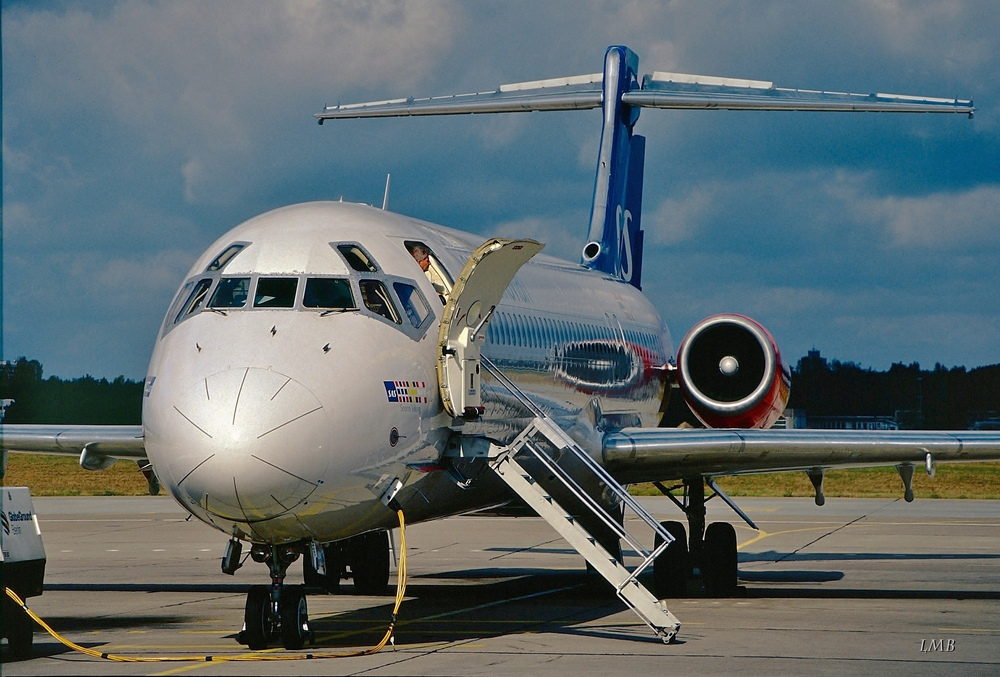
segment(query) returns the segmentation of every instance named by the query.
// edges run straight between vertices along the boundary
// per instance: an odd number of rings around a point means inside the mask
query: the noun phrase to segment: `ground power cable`
[[[149,663],[172,662],[240,662],[263,661],[285,661],[357,657],[371,655],[380,651],[390,642],[395,646],[394,630],[397,622],[397,616],[405,595],[407,579],[407,552],[405,536],[405,522],[402,510],[397,510],[400,530],[400,556],[397,571],[397,585],[395,601],[389,625],[381,641],[373,647],[359,651],[343,652],[267,655],[251,654],[247,655],[161,656],[149,657],[112,654],[81,646],[62,636],[31,610],[21,598],[9,588],[5,587],[5,593],[12,600],[35,622],[57,641],[74,651],[96,658],[118,662],[136,662]]]

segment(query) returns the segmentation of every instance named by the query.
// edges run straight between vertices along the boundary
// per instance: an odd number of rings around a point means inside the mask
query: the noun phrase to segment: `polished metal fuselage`
[[[507,441],[526,424],[528,415],[499,384],[486,377],[483,386],[485,413],[478,421],[457,421],[443,412],[435,372],[441,301],[403,243],[417,241],[426,244],[454,279],[482,239],[362,205],[329,202],[298,205],[266,213],[227,232],[196,262],[163,324],[148,370],[143,416],[146,449],[161,482],[188,511],[224,532],[260,542],[328,541],[391,525],[392,513],[377,500],[387,481],[398,478],[405,484],[399,495],[410,520],[422,520],[502,504],[511,496],[489,473],[482,473],[465,487],[441,464],[449,439],[460,433]],[[521,269],[495,312],[482,352],[595,455],[602,453],[592,414],[595,409],[628,425],[655,425],[663,391],[662,369],[673,352],[670,337],[658,314],[636,288],[578,265],[539,255]],[[351,279],[359,311],[326,313],[301,307],[273,309],[247,307],[219,312],[204,308],[175,320],[191,283],[211,279],[211,296],[220,276],[331,276]],[[409,283],[418,288],[432,311],[420,328],[389,321],[365,309],[356,284],[365,277]],[[334,249],[339,242],[360,244],[378,264],[378,274],[358,273]],[[221,271],[205,272],[214,258],[232,243],[248,243]]]

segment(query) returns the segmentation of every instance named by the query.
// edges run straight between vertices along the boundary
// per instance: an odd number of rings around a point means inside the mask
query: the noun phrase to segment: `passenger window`
[[[411,323],[415,328],[420,326],[428,315],[429,311],[416,289],[416,288],[410,285],[397,282],[393,284],[394,288],[406,314]]]
[[[397,324],[401,324],[398,312],[395,308],[392,302],[387,289],[382,282],[375,280],[360,280],[359,285],[364,303],[368,310],[389,320]]]
[[[254,307],[263,308],[292,308],[294,304],[298,278],[261,278],[258,279],[254,303]]]
[[[307,308],[338,309],[352,309],[356,307],[349,281],[345,279],[327,278],[309,278],[306,282],[303,301],[303,306]]]
[[[243,244],[232,244],[220,253],[207,267],[206,272],[212,272],[221,270],[247,245]]]
[[[250,277],[240,277],[236,278],[222,278],[219,283],[209,303],[209,308],[241,308],[245,306],[249,290],[250,282]]]
[[[212,279],[202,279],[196,285],[181,310],[175,318],[175,323],[185,316],[194,312],[201,306],[212,283]]]
[[[378,272],[378,269],[373,260],[359,247],[355,245],[345,244],[336,246],[352,269],[359,272]]]

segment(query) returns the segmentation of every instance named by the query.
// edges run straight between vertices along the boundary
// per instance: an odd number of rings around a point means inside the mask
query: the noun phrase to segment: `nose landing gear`
[[[246,600],[243,628],[236,639],[255,651],[265,649],[272,640],[280,636],[282,645],[289,650],[301,649],[307,640],[312,641],[312,633],[309,627],[305,587],[321,587],[332,593],[340,592],[340,578],[348,565],[354,580],[354,593],[362,595],[385,595],[389,577],[389,536],[387,531],[374,531],[323,546],[326,574],[318,572],[308,555],[304,559],[304,586],[283,584],[288,567],[298,559],[303,548],[301,543],[274,546],[263,544],[253,544],[250,555],[255,562],[268,564],[271,580],[271,586],[257,585],[251,587]]]
[[[290,650],[301,649],[312,634],[309,628],[305,594],[302,586],[284,586],[284,580],[288,566],[299,558],[298,545],[271,546],[256,544],[252,547],[251,556],[255,561],[268,563],[272,582],[270,586],[258,585],[252,586],[246,600],[243,630],[238,635],[238,641],[255,651],[265,649],[274,635],[279,631],[283,646]]]

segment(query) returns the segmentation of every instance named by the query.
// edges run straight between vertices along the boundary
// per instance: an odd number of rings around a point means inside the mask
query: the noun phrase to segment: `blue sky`
[[[643,111],[636,130],[647,137],[643,226],[647,232],[643,287],[670,326],[675,342],[701,317],[725,310],[749,314],[770,328],[790,363],[815,346],[825,355],[882,369],[897,361],[975,366],[1000,362],[1000,33],[1000,3],[951,1],[731,2],[174,2],[4,2],[2,6],[3,96],[4,358],[25,355],[42,361],[47,374],[143,377],[161,315],[192,262],[218,236],[247,218],[282,205],[321,198],[380,203],[386,172],[392,172],[391,210],[478,233],[536,237],[552,253],[577,261],[587,228],[600,125],[599,111],[332,122],[320,128],[310,116],[328,103],[489,90],[503,83],[597,72],[608,44],[626,44],[640,56],[640,72],[663,70],[774,81],[777,86],[974,98],[977,116]]]

